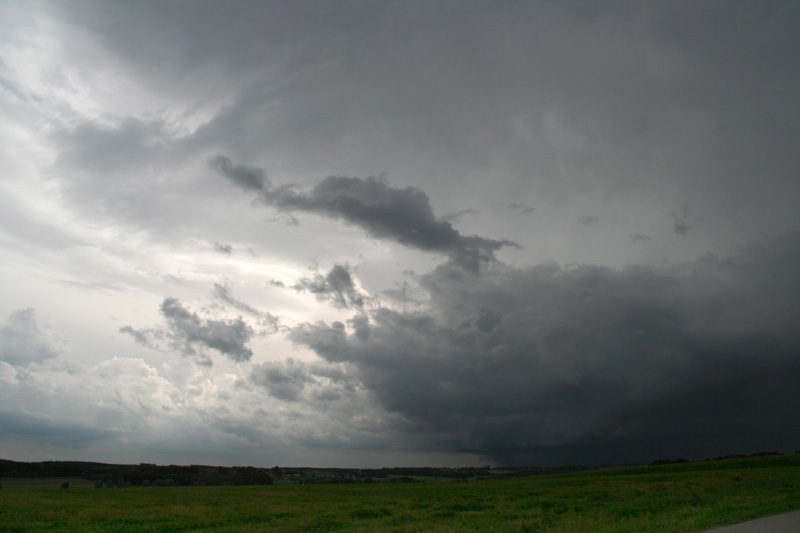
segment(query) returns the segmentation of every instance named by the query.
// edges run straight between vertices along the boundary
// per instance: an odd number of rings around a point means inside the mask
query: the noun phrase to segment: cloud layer
[[[437,2],[301,3],[272,0],[223,3],[126,2],[41,0],[33,3],[0,2],[0,358],[0,446],[10,458],[218,464],[361,466],[618,462],[798,448],[798,308],[800,161],[800,4],[778,0],[739,3],[443,1]]]

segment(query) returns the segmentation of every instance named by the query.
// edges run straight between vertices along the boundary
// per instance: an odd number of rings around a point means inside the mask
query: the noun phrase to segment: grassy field
[[[165,487],[105,489],[11,487],[4,479],[0,497],[0,531],[306,531],[457,531],[638,532],[695,531],[785,511],[800,509],[800,455],[783,456],[599,471],[562,475],[479,481],[446,481],[407,484],[285,485],[254,487]]]

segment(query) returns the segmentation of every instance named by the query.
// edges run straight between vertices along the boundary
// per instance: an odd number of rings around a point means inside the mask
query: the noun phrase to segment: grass
[[[83,488],[39,488],[11,487],[4,479],[0,497],[0,531],[175,531],[416,531],[667,532],[695,531],[800,508],[800,455],[623,469],[512,479],[404,484],[372,484],[241,487],[165,487],[105,489]]]

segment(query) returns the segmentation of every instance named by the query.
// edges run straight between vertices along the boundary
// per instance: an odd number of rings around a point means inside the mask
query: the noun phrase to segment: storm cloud
[[[522,2],[511,0],[324,2],[257,1],[184,3],[171,1],[45,1],[0,3],[0,137],[3,141],[0,230],[3,282],[0,286],[0,445],[16,460],[62,459],[210,464],[355,466],[524,464],[650,461],[655,458],[798,449],[798,245],[800,182],[800,3],[781,0],[750,2]]]
[[[504,247],[519,247],[511,240],[498,240],[472,235],[461,235],[446,218],[437,219],[430,204],[430,199],[423,191],[415,187],[392,188],[385,178],[372,177],[364,178],[341,176],[328,176],[307,192],[299,191],[297,185],[284,185],[275,187],[248,185],[246,188],[260,191],[264,203],[285,212],[307,212],[334,219],[339,219],[365,230],[370,237],[394,241],[407,247],[446,254],[456,263],[470,270],[477,271],[481,264],[495,259],[495,252]],[[257,170],[239,165],[234,167],[227,157],[219,155],[210,161],[211,168],[238,184],[239,176],[250,176]],[[248,180],[253,183],[258,180]]]
[[[800,235],[793,234],[753,244],[727,259],[709,256],[697,262],[669,267],[633,267],[620,270],[588,265],[565,268],[554,264],[520,269],[499,265],[479,275],[444,265],[421,278],[430,300],[425,310],[410,313],[381,308],[347,327],[342,322],[307,324],[292,331],[293,341],[309,347],[328,362],[352,364],[358,377],[388,411],[403,415],[411,425],[407,435],[429,435],[432,447],[484,455],[502,464],[556,464],[563,461],[604,462],[648,460],[664,454],[677,453],[697,458],[722,451],[773,445],[791,446],[800,436],[800,430],[785,423],[797,418],[800,393],[792,384],[800,381],[800,333],[797,329],[800,283],[794,270],[800,263]]]

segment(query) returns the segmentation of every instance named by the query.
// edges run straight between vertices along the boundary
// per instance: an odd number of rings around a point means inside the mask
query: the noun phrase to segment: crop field
[[[800,508],[800,454],[781,456],[608,470],[522,478],[469,481],[437,481],[413,483],[368,483],[329,485],[281,485],[250,487],[145,487],[102,489],[78,487],[63,488],[14,486],[4,480],[0,495],[0,532],[29,531],[415,531],[669,532],[700,531],[708,528]]]

